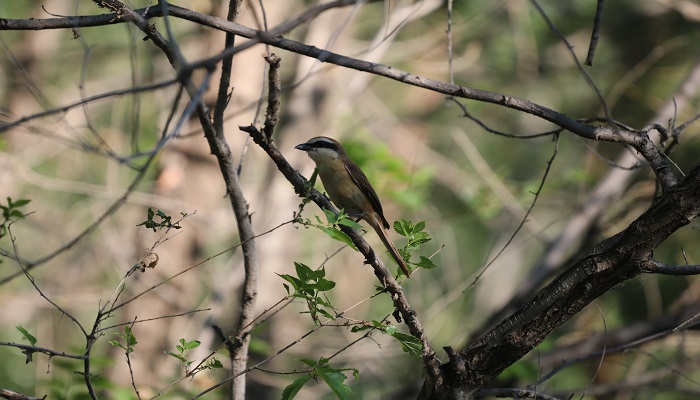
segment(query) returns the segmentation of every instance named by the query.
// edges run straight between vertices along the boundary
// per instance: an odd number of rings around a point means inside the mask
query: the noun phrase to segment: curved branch
[[[218,55],[187,65],[183,72],[198,68],[214,68],[218,62],[237,53],[248,49],[259,43],[263,43],[332,64],[388,78],[407,84],[451,96],[491,103],[527,113],[550,122],[585,139],[607,141],[629,145],[639,152],[653,168],[663,189],[668,190],[677,183],[663,150],[657,147],[647,134],[634,130],[627,130],[616,127],[598,126],[588,125],[542,105],[509,95],[448,83],[421,76],[386,65],[362,60],[335,53],[299,42],[281,37],[282,28],[289,29],[284,24],[267,32],[255,30],[234,22],[225,20],[169,4],[168,11],[170,16],[180,18],[219,30],[241,36],[252,40],[237,46],[226,49]],[[111,8],[119,12],[111,15],[110,23],[123,18],[128,14],[130,19],[138,18],[137,26],[151,38],[159,35],[154,27],[149,26],[145,18],[156,16],[148,14],[142,16],[133,10],[125,11],[123,6],[114,6],[121,3],[110,0],[98,2],[102,5],[112,5]],[[0,24],[0,29],[40,29],[38,23],[32,28],[25,22],[20,23],[19,20],[3,20]],[[172,63],[176,61],[173,53],[168,51],[167,41],[161,36],[155,43],[164,51]],[[65,21],[63,28],[74,28]]]

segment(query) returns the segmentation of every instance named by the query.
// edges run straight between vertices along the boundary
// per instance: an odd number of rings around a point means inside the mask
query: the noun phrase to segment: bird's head
[[[311,159],[318,163],[319,162],[334,160],[342,157],[346,157],[345,151],[339,142],[331,138],[323,136],[319,136],[311,139],[304,143],[295,146],[296,149],[306,152]]]

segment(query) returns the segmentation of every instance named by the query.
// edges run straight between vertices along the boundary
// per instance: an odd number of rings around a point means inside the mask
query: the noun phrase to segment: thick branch
[[[565,227],[561,230],[547,247],[540,257],[527,281],[521,283],[517,293],[497,312],[493,313],[477,332],[484,332],[494,326],[523,305],[527,299],[557,272],[566,262],[567,257],[578,252],[586,237],[599,219],[630,185],[637,173],[638,157],[633,150],[629,149],[622,152],[614,162],[622,168],[612,168],[578,206],[578,212],[571,217]],[[655,117],[651,120],[650,124],[663,123],[673,116],[676,106],[681,107],[695,97],[700,89],[700,59],[698,59],[678,88],[667,102],[660,108]],[[677,129],[685,128],[692,118]]]
[[[651,260],[653,250],[679,228],[688,224],[700,213],[700,164],[690,172],[685,180],[662,196],[658,202],[623,231],[612,237],[603,241],[542,290],[526,305],[460,353],[467,365],[467,372],[461,376],[463,384],[454,390],[471,392],[488,382],[504,369],[523,356],[548,336],[551,332],[601,295],[617,285],[643,272],[642,268]]]

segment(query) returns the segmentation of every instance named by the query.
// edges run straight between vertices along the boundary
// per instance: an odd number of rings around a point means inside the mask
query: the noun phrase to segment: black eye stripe
[[[325,148],[330,149],[337,150],[338,146],[334,143],[326,140],[319,140],[309,144],[315,148]]]

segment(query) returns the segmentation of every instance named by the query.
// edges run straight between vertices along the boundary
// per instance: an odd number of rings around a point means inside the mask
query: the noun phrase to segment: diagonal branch
[[[390,294],[395,308],[403,319],[412,335],[420,340],[422,344],[422,359],[428,373],[428,380],[438,383],[442,381],[442,376],[439,370],[440,363],[435,352],[430,345],[426,334],[415,312],[408,302],[401,287],[390,272],[379,259],[369,245],[358,232],[345,226],[340,226],[342,230],[349,235],[356,247],[366,257],[366,262],[373,267],[375,275]],[[321,208],[335,210],[328,199],[315,189],[309,190],[307,180],[291,166],[276,147],[260,130],[253,126],[243,126],[239,129],[250,134],[256,144],[262,148],[276,165],[278,169],[292,185],[296,193],[301,197],[308,197]]]
[[[678,229],[690,223],[700,212],[700,163],[688,175],[679,185],[666,193],[648,210],[623,231],[599,244],[538,293],[530,302],[458,354],[468,367],[463,375],[464,387],[451,389],[457,392],[481,387],[508,366],[519,359],[546,338],[551,332],[601,295],[617,285],[642,273],[652,260],[652,251]]]

